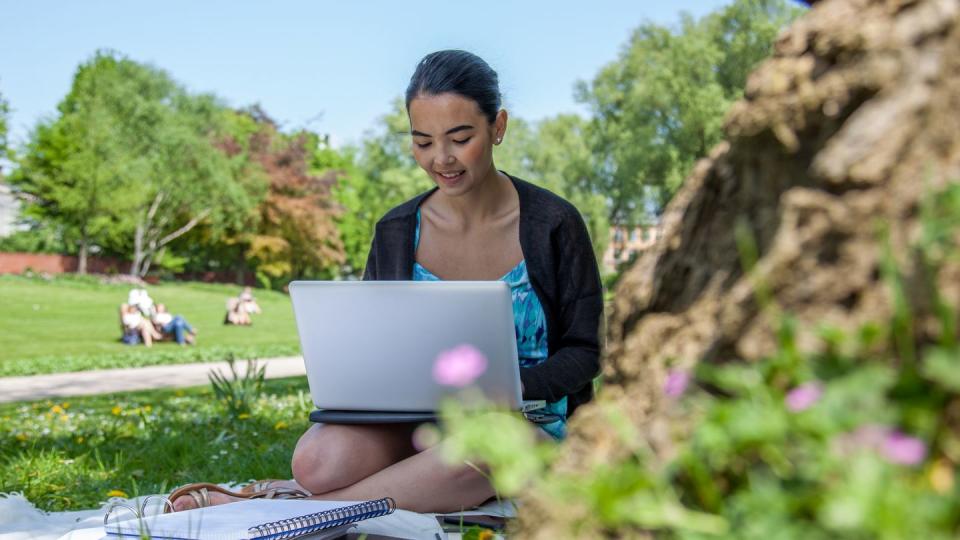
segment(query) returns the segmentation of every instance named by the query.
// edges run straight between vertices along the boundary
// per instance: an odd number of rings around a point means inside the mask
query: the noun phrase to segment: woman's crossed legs
[[[293,481],[277,483],[277,487],[301,488],[313,493],[313,498],[328,500],[365,500],[391,496],[399,508],[420,512],[451,512],[479,505],[495,494],[485,475],[465,464],[451,465],[444,462],[437,446],[418,452],[412,445],[413,424],[346,425],[314,424],[300,437],[292,459]],[[190,508],[195,504],[191,497],[179,497],[173,504],[178,511]],[[237,500],[225,494],[211,493],[211,504],[220,504]]]

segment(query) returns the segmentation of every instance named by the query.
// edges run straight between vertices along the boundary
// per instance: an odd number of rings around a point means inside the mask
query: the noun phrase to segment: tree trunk
[[[613,465],[635,459],[634,449],[641,446],[662,458],[674,447],[670,438],[679,422],[690,421],[663,390],[668,369],[689,369],[699,362],[754,361],[777,351],[776,324],[758,304],[755,283],[763,283],[774,305],[797,320],[797,346],[804,352],[824,346],[815,331],[822,324],[852,335],[867,322],[890,320],[894,310],[880,270],[886,241],[895,256],[908,256],[911,234],[919,234],[921,197],[960,177],[960,12],[955,2],[920,0],[893,4],[879,0],[833,0],[819,4],[779,36],[774,55],[749,77],[744,97],[726,116],[725,139],[698,164],[662,215],[663,238],[620,279],[609,320],[602,388],[594,403],[581,407],[571,421],[569,434],[551,473],[586,477],[597,464]],[[519,537],[534,538],[605,537],[639,537],[648,533],[626,526],[617,530],[576,529],[588,504],[578,500],[564,501],[533,489],[521,499]],[[960,262],[945,263],[937,289],[949,305],[960,305]],[[751,231],[759,258],[750,277],[744,276],[736,230]],[[608,416],[612,409],[633,425],[644,440],[630,447]],[[932,315],[917,307],[917,328],[931,328]],[[888,239],[877,233],[877,223],[887,223]],[[920,295],[923,287],[908,288],[906,294]],[[932,342],[932,336],[917,335],[918,342]],[[680,491],[677,498],[694,497]]]
[[[207,208],[200,211],[181,227],[163,236],[163,227],[165,220],[157,220],[156,215],[165,196],[161,191],[156,197],[144,216],[138,223],[135,231],[133,260],[131,266],[130,275],[138,277],[145,277],[158,251],[164,249],[169,243],[190,231],[211,214],[211,209]]]
[[[77,274],[84,275],[87,273],[87,265],[89,246],[89,240],[86,235],[82,235],[79,248]]]

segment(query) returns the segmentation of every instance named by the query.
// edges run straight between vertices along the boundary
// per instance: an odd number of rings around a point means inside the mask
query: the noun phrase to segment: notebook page
[[[139,538],[143,526],[151,537],[190,540],[244,540],[256,537],[256,531],[250,531],[252,527],[350,506],[358,503],[350,501],[280,500],[256,499],[180,512],[147,516],[141,519],[129,519],[119,522],[111,520],[104,529],[108,537]]]

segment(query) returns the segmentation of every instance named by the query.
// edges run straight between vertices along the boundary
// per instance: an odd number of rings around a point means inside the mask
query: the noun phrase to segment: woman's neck
[[[490,173],[475,188],[459,197],[448,197],[440,192],[436,193],[440,207],[436,208],[447,218],[455,221],[465,228],[469,228],[473,225],[497,218],[513,211],[519,202],[517,193],[509,177],[505,174],[498,171],[495,167],[491,167]]]

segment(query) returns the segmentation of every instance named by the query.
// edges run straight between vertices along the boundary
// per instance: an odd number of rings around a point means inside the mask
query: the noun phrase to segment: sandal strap
[[[301,499],[308,498],[311,494],[301,490],[283,487],[265,489],[258,498],[273,499]]]
[[[193,498],[198,508],[210,506],[209,493],[207,488],[201,488],[198,490],[192,490],[187,493]]]

